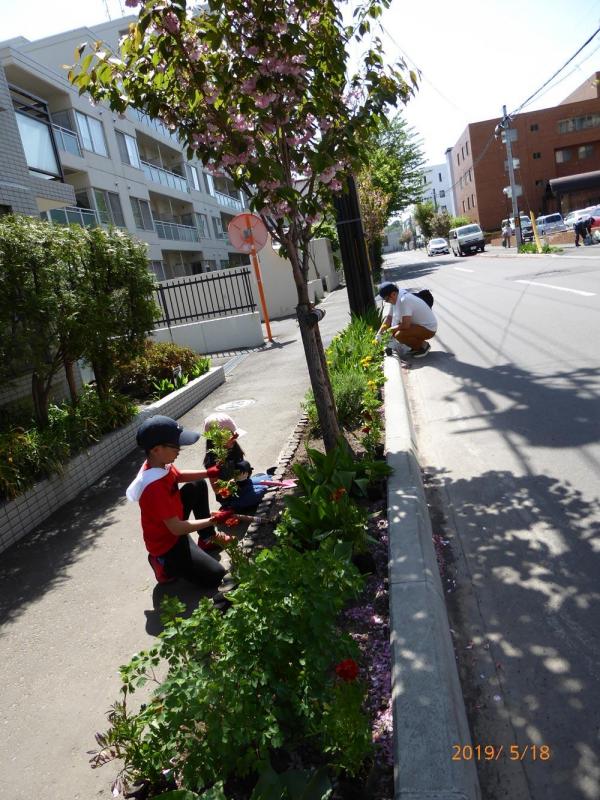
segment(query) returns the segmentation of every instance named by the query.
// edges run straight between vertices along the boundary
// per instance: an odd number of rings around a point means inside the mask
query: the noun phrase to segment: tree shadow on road
[[[600,499],[588,500],[571,483],[544,475],[514,475],[509,472],[491,470],[476,477],[452,480],[442,470],[426,469],[427,501],[440,513],[433,530],[447,540],[441,571],[459,669],[475,744],[517,745],[549,745],[554,755],[550,761],[533,760],[529,751],[524,768],[532,784],[531,796],[585,800],[600,795],[600,769],[597,709],[600,650],[597,634],[600,617],[600,591],[595,567],[600,549]],[[498,770],[521,769],[507,762],[504,766],[483,760],[478,763],[482,785],[498,788]],[[490,737],[504,729],[508,741],[490,742]]]
[[[481,429],[492,429],[507,433],[516,433],[533,446],[556,448],[578,447],[600,441],[600,418],[598,396],[598,371],[596,367],[586,367],[558,370],[551,374],[536,375],[513,364],[483,367],[461,361],[452,354],[441,351],[432,351],[425,360],[411,361],[411,369],[438,368],[460,379],[458,393],[468,396],[470,405],[480,411],[462,419],[463,425],[459,430],[454,430],[452,435],[470,435]],[[542,424],[531,425],[531,412],[539,413]],[[498,404],[498,396],[502,397],[502,408]],[[455,399],[451,393],[445,400]]]

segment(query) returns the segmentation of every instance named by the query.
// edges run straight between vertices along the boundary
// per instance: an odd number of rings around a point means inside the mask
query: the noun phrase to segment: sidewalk
[[[140,451],[127,454],[114,470],[2,555],[0,566],[1,597],[0,680],[3,687],[2,728],[3,795],[12,800],[88,800],[111,797],[110,784],[116,773],[113,764],[91,771],[86,751],[95,748],[94,732],[106,730],[106,711],[117,698],[120,685],[118,670],[137,651],[149,647],[160,628],[158,609],[165,588],[157,586],[146,560],[136,507],[125,500],[124,491],[143,459]],[[274,465],[300,415],[300,404],[309,385],[305,356],[295,318],[272,322],[274,343],[256,351],[232,357],[226,364],[227,381],[181,419],[186,427],[200,431],[204,417],[222,406],[248,433],[240,443],[256,470]],[[336,290],[319,305],[328,313],[320,324],[324,347],[350,321],[346,290]],[[204,454],[203,442],[182,451],[177,463],[180,468],[200,467]],[[180,598],[193,607],[202,593],[190,585],[179,581]]]

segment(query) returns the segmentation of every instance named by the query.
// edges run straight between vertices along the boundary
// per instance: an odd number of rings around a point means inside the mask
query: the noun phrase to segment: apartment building
[[[518,114],[512,120],[511,142],[516,183],[521,191],[518,200],[520,211],[538,214],[560,211],[564,213],[600,202],[600,79],[600,72],[596,72],[574,92],[554,107]],[[511,199],[503,190],[509,186],[508,162],[505,143],[493,134],[502,119],[498,118],[469,124],[456,143],[446,154],[451,170],[456,213],[479,223],[485,231],[498,230],[503,218],[512,214]]]
[[[431,202],[437,211],[445,211],[452,216],[455,216],[454,201],[452,189],[452,182],[448,165],[445,161],[444,163],[426,166],[423,171],[423,193],[422,197],[424,202]]]
[[[235,215],[245,209],[245,199],[226,176],[215,177],[206,172],[199,160],[189,160],[175,133],[140,110],[132,109],[119,116],[103,105],[95,105],[71,86],[62,65],[73,63],[75,50],[82,42],[101,40],[116,51],[119,37],[135,17],[131,16],[91,28],[82,28],[33,42],[20,37],[0,43],[0,212],[17,212],[44,216],[56,222],[89,225],[118,225],[148,244],[149,267],[160,281],[246,263],[248,258],[229,245],[226,226]]]

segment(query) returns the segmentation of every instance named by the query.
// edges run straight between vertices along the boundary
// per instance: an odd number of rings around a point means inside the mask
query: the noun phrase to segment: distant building
[[[442,164],[429,165],[424,168],[423,173],[423,189],[422,202],[431,202],[437,211],[447,211],[451,216],[455,215],[453,194],[451,189],[452,183],[449,168],[447,163],[440,163]]]
[[[116,51],[119,37],[136,17],[131,16],[91,28],[83,28],[31,42],[21,37],[0,43],[0,213],[16,212],[44,216],[58,222],[74,222],[84,225],[115,225],[124,228],[148,245],[149,267],[160,281],[246,263],[248,258],[230,246],[226,233],[229,220],[245,208],[245,199],[228,178],[211,176],[197,159],[189,160],[175,133],[140,110],[131,109],[119,116],[104,105],[94,105],[69,84],[63,64],[73,62],[75,48],[84,41],[102,40]]]
[[[600,72],[596,72],[589,79],[557,106],[516,115],[512,122],[512,145],[516,184],[522,188],[522,194],[518,199],[520,212],[540,214],[559,210],[564,212],[600,203]],[[454,146],[446,152],[452,178],[456,215],[466,216],[480,224],[484,230],[498,230],[503,218],[512,214],[511,200],[502,190],[509,185],[506,146],[493,135],[500,118],[469,124]],[[570,177],[568,181],[555,180]]]

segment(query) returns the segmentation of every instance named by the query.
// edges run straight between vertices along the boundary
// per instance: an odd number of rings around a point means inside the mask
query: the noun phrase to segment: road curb
[[[387,462],[395,471],[388,479],[389,569],[390,593],[390,631],[392,654],[392,695],[394,726],[394,776],[396,800],[482,800],[474,761],[452,761],[453,746],[470,744],[471,740],[449,627],[442,585],[439,574],[417,452],[399,359],[393,356],[384,358],[385,389],[386,444]]]

